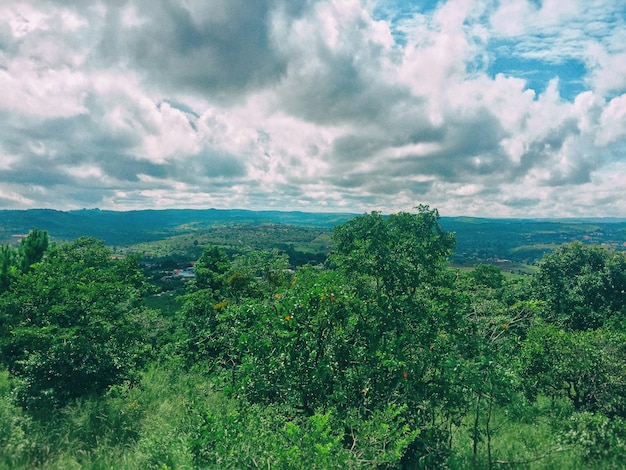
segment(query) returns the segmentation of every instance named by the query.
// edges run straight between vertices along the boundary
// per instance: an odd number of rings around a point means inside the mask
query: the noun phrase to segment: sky
[[[1,0],[0,5],[0,209],[51,208],[61,210],[92,208],[119,210],[179,208],[205,208],[360,213],[410,211],[421,203],[437,209],[442,216],[515,217],[626,217],[626,2],[618,0],[110,0]]]

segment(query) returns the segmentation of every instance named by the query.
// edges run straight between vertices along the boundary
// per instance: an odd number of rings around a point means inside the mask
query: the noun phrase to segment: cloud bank
[[[626,76],[626,8],[613,1],[451,0],[412,6],[413,2],[364,0],[256,0],[117,0],[113,1],[5,0],[0,7],[0,208],[50,207],[60,209],[91,207],[117,209],[205,207],[349,212],[409,210],[422,202],[438,208],[442,214],[500,217],[626,216]]]

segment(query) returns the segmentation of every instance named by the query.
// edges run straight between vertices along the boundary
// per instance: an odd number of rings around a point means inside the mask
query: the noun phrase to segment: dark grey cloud
[[[17,168],[0,171],[0,181],[7,183],[18,184],[26,186],[36,184],[42,186],[53,186],[69,182],[67,176],[51,165],[47,167],[39,166],[41,165],[33,166],[21,165]]]
[[[459,153],[471,157],[480,156],[485,153],[489,153],[498,148],[502,140],[507,134],[502,127],[500,120],[491,110],[484,108],[477,108],[472,111],[451,116],[448,123],[446,140],[449,144],[448,151]]]
[[[552,172],[547,184],[550,186],[578,185],[591,182],[591,173],[599,166],[590,160],[583,157],[583,158],[578,159],[571,165],[564,166],[554,165],[552,168]]]
[[[426,194],[432,187],[432,181],[415,181],[402,177],[393,176],[389,174],[383,169],[377,173],[358,173],[347,175],[326,178],[325,182],[336,187],[348,190],[361,190],[366,193],[385,195],[392,195],[402,191],[406,191],[415,194]]]
[[[17,46],[14,40],[9,24],[0,21],[0,67],[7,68],[4,62],[9,55],[13,55],[17,51]]]
[[[364,174],[356,174],[336,176],[332,176],[328,178],[328,182],[337,187],[348,189],[360,188],[364,186],[372,180],[372,176],[368,174]]]
[[[187,181],[193,181],[197,180],[202,181],[209,179],[226,178],[232,181],[245,177],[246,173],[245,166],[239,157],[225,153],[223,151],[207,149],[200,153],[184,160],[184,161],[169,165],[169,176],[176,178],[181,178]]]
[[[364,160],[389,147],[390,143],[388,139],[380,137],[355,134],[347,134],[339,137],[333,142],[332,153],[333,160],[338,161],[344,161],[354,163]]]
[[[358,126],[382,123],[390,116],[390,110],[399,103],[415,102],[408,88],[402,84],[389,82],[384,79],[381,71],[369,69],[386,61],[380,46],[372,43],[361,43],[358,38],[354,38],[354,49],[346,51],[333,51],[317,37],[316,46],[304,48],[298,56],[294,51],[289,59],[289,68],[278,88],[281,106],[290,113],[308,121],[324,125],[331,125],[349,122]]]
[[[140,136],[128,134],[124,135],[107,133],[102,121],[102,116],[94,110],[94,114],[75,116],[68,118],[52,118],[44,120],[25,117],[11,123],[11,115],[0,116],[0,122],[4,124],[7,135],[0,144],[7,154],[21,157],[16,164],[17,168],[51,171],[56,167],[64,165],[75,165],[83,163],[98,163],[109,160],[132,159],[131,155],[125,153],[140,141]]]
[[[378,195],[382,195],[392,197],[397,194],[404,192],[416,195],[423,195],[428,193],[432,188],[432,182],[428,181],[422,182],[415,182],[405,178],[393,178],[382,176],[377,178],[373,178],[368,184],[364,186],[365,191],[371,194]]]
[[[503,204],[509,207],[517,209],[522,209],[531,208],[535,206],[542,201],[538,198],[519,198],[511,197],[513,198],[504,199]]]
[[[23,202],[5,197],[0,196],[0,206],[3,210],[10,209],[22,209],[23,207]]]
[[[105,174],[118,181],[123,182],[138,183],[140,175],[148,176],[157,179],[167,179],[171,172],[164,164],[158,164],[145,160],[135,160],[132,156],[123,154],[117,154],[106,152],[97,156],[96,161]]]
[[[367,160],[383,151],[423,143],[429,144],[445,142],[448,137],[446,127],[433,125],[424,114],[424,105],[421,100],[409,99],[398,101],[390,100],[383,114],[374,118],[364,127],[356,127],[354,132],[341,135],[333,141],[332,152],[332,159],[344,162],[357,162]],[[357,112],[358,120],[364,115]]]
[[[372,82],[371,78],[363,74],[363,69],[349,56],[333,56],[329,54],[322,54],[318,57],[322,60],[318,67],[301,80],[295,79],[281,86],[281,100],[285,108],[291,113],[312,122],[323,124],[331,124],[348,122],[365,124],[378,121],[388,114],[388,110],[391,104],[410,98],[408,91],[400,87],[389,86],[379,83]]]
[[[569,117],[557,126],[548,129],[544,135],[531,142],[527,150],[522,155],[519,163],[514,170],[514,176],[521,177],[535,169],[543,169],[549,174],[542,183],[548,186],[582,185],[591,181],[593,173],[607,164],[613,157],[614,153],[611,148],[600,149],[586,136],[581,135],[579,120]]]
[[[0,154],[11,155],[11,163],[4,168],[0,161],[0,183],[30,187],[48,188],[57,195],[54,201],[48,201],[46,193],[27,191],[33,199],[42,201],[38,206],[49,204],[68,204],[91,207],[103,204],[107,200],[119,199],[118,192],[122,192],[132,199],[137,191],[170,189],[178,182],[194,185],[196,191],[218,191],[230,186],[239,178],[245,177],[246,169],[240,156],[232,155],[217,147],[203,146],[198,153],[176,155],[166,160],[150,160],[141,150],[145,135],[161,131],[131,102],[125,103],[124,112],[132,126],[127,129],[115,128],[107,118],[111,106],[120,105],[114,100],[108,103],[100,96],[91,96],[86,99],[88,113],[67,117],[40,118],[36,116],[17,116],[0,112]],[[5,208],[18,203],[6,201]],[[154,111],[159,112],[159,106],[155,104]],[[218,182],[219,178],[228,182]]]
[[[169,0],[139,0],[125,3],[124,7],[134,7],[139,24],[135,26],[124,26],[123,16],[128,10],[121,8],[109,8],[104,31],[99,50],[102,59],[109,65],[118,66],[121,60],[140,72],[147,83],[153,86],[164,86],[171,90],[189,90],[224,98],[235,99],[245,96],[245,90],[253,89],[275,80],[285,71],[286,64],[284,59],[274,51],[269,23],[274,1],[262,0],[251,2],[244,0],[210,0],[192,3]]]
[[[438,144],[436,148],[423,154],[411,154],[390,161],[386,171],[390,176],[397,177],[412,175],[427,175],[439,178],[448,182],[465,182],[470,180],[490,178],[497,180],[510,177],[515,164],[501,147],[501,141],[507,135],[497,118],[487,109],[479,109],[470,115],[458,115],[450,118],[442,132],[432,133],[432,137],[439,137],[434,142]],[[418,143],[411,139],[406,144]],[[427,139],[426,143],[433,142]]]

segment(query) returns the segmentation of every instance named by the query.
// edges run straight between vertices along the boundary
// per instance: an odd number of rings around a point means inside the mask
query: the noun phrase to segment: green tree
[[[475,285],[493,289],[498,289],[502,288],[506,278],[499,268],[493,265],[479,264],[471,271],[471,276],[475,284]]]
[[[568,399],[576,411],[600,412],[610,417],[617,416],[626,417],[626,335],[603,328],[598,330],[578,331],[566,331],[555,326],[539,321],[530,330],[520,355],[521,375],[525,382],[527,394],[532,397],[542,394],[550,397]]]
[[[228,305],[227,301],[219,300],[210,288],[194,290],[181,298],[183,305],[177,313],[177,319],[176,348],[185,359],[188,366],[196,364],[206,364],[216,360],[220,349],[220,343],[217,330],[218,322],[217,313]]]
[[[188,346],[198,354],[221,366],[229,390],[250,402],[288,405],[306,416],[332,411],[348,428],[362,432],[383,415],[402,426],[402,431],[386,426],[379,439],[401,439],[397,443],[408,462],[412,457],[427,465],[445,460],[448,439],[443,435],[446,405],[457,401],[463,389],[453,367],[461,356],[455,336],[463,334],[465,319],[447,262],[454,246],[454,235],[443,232],[438,223],[438,213],[421,206],[416,214],[402,213],[384,217],[377,213],[361,216],[335,229],[331,264],[336,269],[301,268],[291,277],[285,256],[257,253],[235,258],[230,271],[220,274],[226,282],[228,296],[218,296],[210,289],[200,290],[188,297],[183,310],[184,323],[188,326]],[[347,447],[361,446],[359,435]]]
[[[554,253],[545,256],[539,264],[539,271],[536,276],[538,297],[546,303],[545,318],[549,321],[573,330],[583,330],[600,327],[613,317],[622,317],[626,310],[626,257],[621,253],[610,251],[601,247],[584,245],[579,241],[559,247]]]
[[[439,215],[436,210],[431,210],[426,206],[419,206],[416,214],[402,212],[384,217],[377,212],[357,217],[335,228],[333,235],[333,249],[329,257],[331,264],[339,267],[354,276],[366,276],[374,281],[377,289],[381,289],[388,295],[405,295],[414,293],[426,283],[434,282],[445,272],[448,257],[452,254],[455,244],[454,234],[444,232],[438,223]]]
[[[0,293],[8,289],[12,279],[16,276],[16,268],[15,266],[17,255],[14,249],[9,245],[2,245],[0,248]]]
[[[210,289],[217,293],[223,290],[226,281],[225,276],[230,267],[230,262],[226,253],[223,249],[215,246],[210,246],[205,248],[202,254],[195,264],[195,282],[197,287],[201,289]]]
[[[515,414],[515,410],[526,403],[522,391],[521,380],[515,367],[522,338],[526,333],[534,311],[531,305],[520,303],[510,306],[486,297],[482,299],[472,299],[472,311],[470,317],[473,328],[472,335],[468,334],[465,340],[466,348],[475,350],[459,370],[466,388],[467,396],[472,424],[469,429],[472,441],[472,458],[477,459],[477,451],[482,443],[485,447],[488,468],[494,468],[494,452],[493,441],[498,432],[506,423],[511,411]],[[480,293],[485,293],[483,288]]]
[[[379,395],[378,399],[383,400],[400,390],[405,390],[408,397],[419,399],[435,396],[433,389],[448,386],[438,380],[442,377],[439,373],[455,346],[452,336],[463,329],[464,319],[447,261],[454,247],[454,235],[444,232],[438,224],[438,212],[421,205],[416,214],[400,213],[384,217],[376,213],[358,217],[336,228],[333,237],[334,246],[330,256],[331,263],[339,268],[354,286],[362,303],[358,316],[361,341],[365,345],[369,371],[377,371],[372,378],[371,397]],[[405,381],[404,372],[411,380]]]
[[[380,410],[390,401],[406,404],[409,422],[423,431],[419,438],[408,447],[405,459],[419,458],[422,465],[433,465],[444,460],[447,449],[449,422],[456,418],[454,409],[462,405],[464,392],[455,369],[466,353],[459,339],[465,336],[468,328],[462,298],[454,289],[454,277],[448,267],[448,257],[452,254],[455,243],[454,234],[444,232],[438,223],[439,216],[436,210],[421,205],[415,213],[399,213],[384,217],[376,212],[356,218],[336,228],[333,237],[333,249],[328,259],[353,285],[360,304],[353,317],[355,337],[349,344],[360,344],[363,359],[355,361],[350,372],[357,373],[365,391],[363,399],[364,410]]]
[[[30,271],[17,279],[9,291],[0,297],[0,309],[5,312],[3,329],[8,333],[0,345],[3,360],[17,381],[17,398],[25,408],[38,408],[63,405],[78,397],[103,393],[109,386],[131,378],[147,349],[144,338],[146,319],[151,314],[142,306],[141,296],[146,285],[136,259],[114,260],[102,242],[89,238],[81,238],[72,243],[52,247],[42,261],[31,266]]]
[[[276,250],[257,250],[235,256],[230,270],[227,274],[227,293],[230,298],[239,299],[247,297],[270,298],[287,285],[291,279],[293,273],[289,268],[289,258],[287,254],[280,253]]]
[[[12,281],[22,272],[27,272],[32,264],[39,262],[42,258],[49,244],[48,232],[33,229],[28,236],[22,239],[18,250],[13,249],[10,245],[6,245],[0,246],[0,293],[8,289]]]
[[[288,268],[288,256],[274,251],[256,251],[239,255],[231,263],[220,248],[208,248],[196,264],[196,288],[183,297],[183,305],[178,315],[179,329],[177,336],[179,350],[190,365],[197,362],[222,364],[231,367],[234,361],[233,357],[238,355],[233,348],[231,333],[224,333],[231,327],[228,314],[236,304],[247,305],[256,303],[269,309],[271,304],[261,301],[265,299],[273,299],[280,289],[288,285],[292,275]],[[261,324],[260,317],[252,324],[248,324],[246,328],[253,328]],[[234,331],[242,335],[246,330],[239,327]]]
[[[49,245],[49,237],[47,232],[37,229],[33,229],[29,234],[29,235],[21,240],[19,250],[21,269],[22,272],[28,272],[33,264],[41,261]]]
[[[358,374],[355,365],[364,363],[365,355],[356,320],[358,310],[362,306],[354,291],[339,273],[306,267],[298,270],[292,285],[270,300],[260,301],[246,301],[230,307],[222,313],[218,332],[228,343],[222,348],[234,361],[241,364],[239,372],[244,383],[245,396],[252,401],[277,401],[287,403],[308,415],[330,406],[337,407],[345,417],[347,408],[362,405],[363,395],[362,390],[367,381],[363,368]],[[231,355],[238,350],[236,358]]]

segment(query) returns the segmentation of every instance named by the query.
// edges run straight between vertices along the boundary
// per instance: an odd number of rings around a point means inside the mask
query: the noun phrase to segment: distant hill
[[[267,211],[231,210],[208,209],[204,210],[176,209],[131,211],[123,212],[92,209],[88,210],[60,211],[45,209],[33,209],[29,210],[0,210],[0,243],[10,242],[13,235],[26,233],[34,228],[47,230],[53,240],[72,240],[80,236],[91,236],[104,240],[107,244],[125,246],[163,239],[171,236],[200,231],[216,226],[277,224],[316,227],[329,229],[352,218],[355,214],[319,213]]]
[[[59,211],[47,209],[0,210],[0,243],[15,242],[18,238],[13,236],[26,233],[34,228],[47,230],[53,240],[71,240],[84,235],[100,238],[110,246],[126,247],[164,240],[191,240],[212,243],[211,233],[222,237],[231,227],[240,239],[242,227],[249,227],[248,231],[259,230],[259,239],[265,239],[273,233],[267,226],[294,227],[294,233],[302,239],[301,227],[306,227],[307,236],[314,237],[316,231],[320,234],[328,233],[335,226],[352,218],[357,214],[234,210],[220,210],[216,209],[198,210],[182,209],[129,211],[125,212],[98,210]],[[609,246],[619,250],[626,249],[626,219],[602,218],[576,219],[497,219],[462,217],[442,217],[440,223],[445,230],[457,233],[457,247],[453,261],[473,263],[489,260],[501,263],[509,261],[531,263],[561,244],[577,240],[587,243]],[[246,234],[246,240],[254,238]],[[291,238],[284,236],[282,242]]]
[[[562,244],[577,241],[589,244],[602,245],[619,250],[626,250],[626,219],[607,218],[579,219],[495,219],[458,217],[443,218],[440,223],[446,231],[457,232],[457,245],[455,255],[456,260],[468,259],[487,260],[493,259],[497,262],[512,261],[517,262],[532,263]]]

